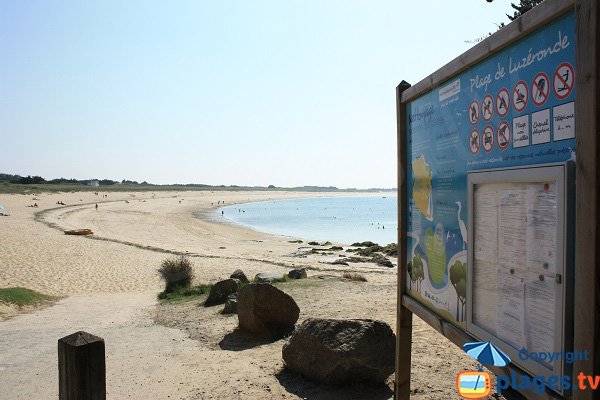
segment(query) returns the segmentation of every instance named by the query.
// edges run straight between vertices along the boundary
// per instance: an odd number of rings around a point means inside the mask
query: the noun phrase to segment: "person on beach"
[[[96,202],[95,206],[96,212],[98,209],[98,205]]]

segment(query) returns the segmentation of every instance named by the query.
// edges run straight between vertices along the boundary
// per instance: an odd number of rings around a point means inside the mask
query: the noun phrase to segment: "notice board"
[[[469,218],[467,180],[468,173],[488,169],[501,169],[564,162],[575,159],[575,79],[576,73],[575,52],[575,14],[569,11],[548,24],[446,80],[438,86],[406,103],[406,168],[407,206],[404,210],[406,221],[406,293],[447,321],[465,329],[467,297],[467,255]]]
[[[572,254],[566,249],[566,243],[572,240],[572,216],[566,211],[573,209],[573,162],[559,165],[495,170],[470,173],[468,178],[469,216],[469,242],[467,302],[467,332],[480,340],[491,341],[502,348],[512,359],[535,376],[563,375],[565,365],[562,359],[532,361],[527,357],[520,357],[518,352],[531,353],[561,352],[570,346],[569,340],[573,323],[569,318],[572,277]]]

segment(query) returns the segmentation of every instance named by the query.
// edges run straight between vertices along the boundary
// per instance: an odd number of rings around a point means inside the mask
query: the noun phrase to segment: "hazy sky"
[[[314,185],[367,188],[396,186],[396,143],[395,88],[401,80],[416,83],[473,45],[465,43],[497,29],[495,23],[508,20],[504,14],[510,11],[510,0],[460,0],[424,0],[356,1],[351,0],[257,1],[38,1],[0,0],[0,172],[47,177],[128,179],[156,183],[190,183],[293,186]]]

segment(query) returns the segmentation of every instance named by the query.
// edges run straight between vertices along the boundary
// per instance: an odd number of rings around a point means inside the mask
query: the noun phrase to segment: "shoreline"
[[[230,224],[252,230],[256,232],[268,234],[294,240],[301,240],[305,242],[330,242],[336,245],[347,246],[357,242],[371,241],[384,246],[392,243],[396,244],[398,240],[397,235],[397,229],[390,229],[386,231],[383,224],[387,225],[387,222],[382,223],[383,229],[380,233],[391,232],[391,236],[382,235],[378,233],[374,235],[375,230],[369,234],[363,225],[360,229],[355,228],[359,225],[348,224],[347,229],[344,227],[331,230],[330,235],[319,237],[321,232],[317,227],[306,232],[298,231],[298,225],[286,226],[279,230],[276,223],[275,226],[267,224],[262,226],[256,227],[241,221],[228,217],[228,215],[236,215],[239,213],[225,213],[224,218],[219,214],[219,210],[230,209],[226,211],[231,211],[232,208],[237,205],[241,207],[246,204],[256,206],[257,203],[263,203],[266,205],[272,203],[281,203],[307,200],[315,200],[349,198],[393,198],[397,196],[397,193],[391,196],[381,196],[381,193],[352,193],[352,194],[341,196],[332,195],[328,196],[288,198],[284,199],[274,199],[251,201],[219,206],[213,210],[202,213],[197,213],[198,218],[206,218],[206,220],[224,224]],[[342,239],[340,233],[342,228],[344,231],[353,230],[361,232],[359,237],[349,238]],[[370,224],[374,228],[380,224],[374,221]],[[352,216],[345,215],[342,220],[352,218]],[[306,215],[307,221],[311,221],[311,215]],[[358,219],[357,223],[365,222]],[[326,218],[324,215],[320,218]],[[296,234],[292,233],[296,230]]]
[[[0,234],[5,240],[0,255],[7,265],[0,272],[0,287],[23,286],[49,295],[66,296],[76,294],[95,293],[160,291],[161,282],[155,270],[163,259],[171,254],[188,254],[196,260],[199,280],[213,282],[220,278],[219,271],[230,269],[229,264],[249,264],[258,272],[265,269],[261,264],[290,268],[309,263],[286,256],[298,250],[296,244],[288,243],[293,237],[275,235],[255,230],[236,223],[198,217],[218,209],[217,200],[223,200],[228,205],[267,200],[337,196],[339,193],[255,192],[165,192],[153,197],[152,192],[121,193],[109,193],[107,199],[91,192],[45,193],[33,195],[0,195],[0,201],[11,216],[0,219]],[[63,230],[89,228],[95,233],[90,237],[71,237],[64,235]],[[66,206],[56,207],[57,201],[66,202]],[[351,196],[355,193],[342,193],[341,196]],[[38,208],[28,207],[36,201]]]

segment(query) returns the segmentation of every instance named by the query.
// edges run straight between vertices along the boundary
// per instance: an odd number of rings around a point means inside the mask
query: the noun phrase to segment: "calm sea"
[[[218,210],[219,215],[222,210],[225,218],[256,230],[273,234],[296,237],[309,241],[328,241],[346,244],[369,240],[383,245],[397,242],[397,195],[378,195],[351,197],[333,197],[255,202],[235,205],[224,207]]]

